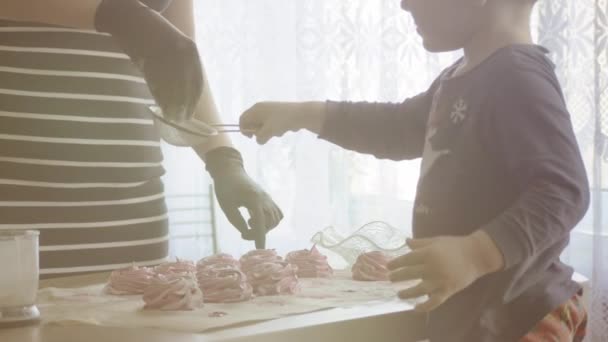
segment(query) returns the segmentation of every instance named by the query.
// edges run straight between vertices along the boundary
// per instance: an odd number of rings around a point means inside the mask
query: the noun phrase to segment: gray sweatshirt
[[[452,78],[453,71],[460,62],[445,70],[426,92],[400,103],[327,102],[327,119],[319,137],[351,150],[393,160],[423,158],[413,215],[413,236],[419,238],[447,235],[467,235],[479,229],[486,231],[496,244],[504,257],[505,269],[483,277],[450,299],[429,315],[428,326],[431,341],[515,341],[532,329],[537,322],[576,293],[580,288],[571,279],[572,269],[560,261],[559,256],[568,243],[570,231],[582,219],[589,205],[588,181],[567,108],[552,64],[548,59],[544,48],[532,45],[515,45],[501,49],[468,73]]]

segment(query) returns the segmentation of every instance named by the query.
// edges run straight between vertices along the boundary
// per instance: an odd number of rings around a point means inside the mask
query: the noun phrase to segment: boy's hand
[[[422,280],[418,285],[401,291],[398,294],[401,299],[412,299],[426,295],[430,298],[425,302],[416,306],[416,310],[427,312],[435,309],[455,294],[461,291],[486,274],[497,271],[503,267],[503,260],[502,255],[494,243],[485,232],[479,231],[472,235],[464,237],[440,237],[425,239],[408,240],[407,244],[413,250],[409,253],[396,258],[389,263],[387,267],[391,270],[390,279],[394,282],[416,280]]]
[[[325,107],[324,103],[317,102],[299,103],[273,102],[262,102],[256,104],[242,114],[240,121],[240,128],[244,135],[251,137],[255,136],[258,143],[263,144],[267,143],[272,137],[279,137],[290,131],[298,131],[301,129],[307,129],[318,133],[323,122],[324,118]]]

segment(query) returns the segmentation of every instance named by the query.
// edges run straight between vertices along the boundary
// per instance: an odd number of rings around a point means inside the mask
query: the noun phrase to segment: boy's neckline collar
[[[458,70],[459,66],[463,63],[464,57],[459,58],[456,62],[445,71],[442,77],[441,76],[442,81],[447,81],[463,79],[474,73],[503,52],[507,50],[515,49],[530,48],[537,49],[543,53],[548,55],[549,50],[542,45],[534,44],[520,44],[516,43],[514,44],[509,44],[499,48],[492,52],[489,56],[466,72],[460,74],[454,75],[454,73]]]

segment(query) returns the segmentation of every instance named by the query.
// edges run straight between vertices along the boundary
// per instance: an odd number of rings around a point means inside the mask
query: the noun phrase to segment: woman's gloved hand
[[[196,44],[156,11],[137,0],[103,0],[96,12],[95,24],[97,31],[111,34],[125,52],[141,70],[153,96],[167,118],[180,121],[190,118],[193,114],[202,92],[204,83],[201,64]]]
[[[266,233],[277,226],[283,218],[283,213],[268,194],[262,189],[249,177],[244,168],[241,154],[232,147],[219,147],[206,153],[205,158],[206,168],[214,180],[216,196],[221,208],[232,225],[240,231],[243,239],[256,241],[256,248],[261,249],[265,248],[264,243]],[[249,226],[239,211],[240,207],[245,207],[250,214]]]

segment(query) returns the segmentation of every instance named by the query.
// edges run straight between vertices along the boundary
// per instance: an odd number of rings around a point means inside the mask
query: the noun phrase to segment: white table
[[[400,342],[421,340],[424,335],[424,317],[413,312],[411,306],[399,300],[388,302],[381,302],[349,308],[339,308],[319,312],[297,315],[259,323],[199,334],[176,333],[151,329],[136,328],[130,329],[82,325],[66,326],[34,326],[0,330],[0,342],[107,342],[135,341],[156,342],[224,342],[233,341],[262,342],[331,341],[368,342],[373,341]],[[54,279],[41,282],[41,287],[79,287],[104,282],[107,278],[108,274],[97,274],[85,276]]]

